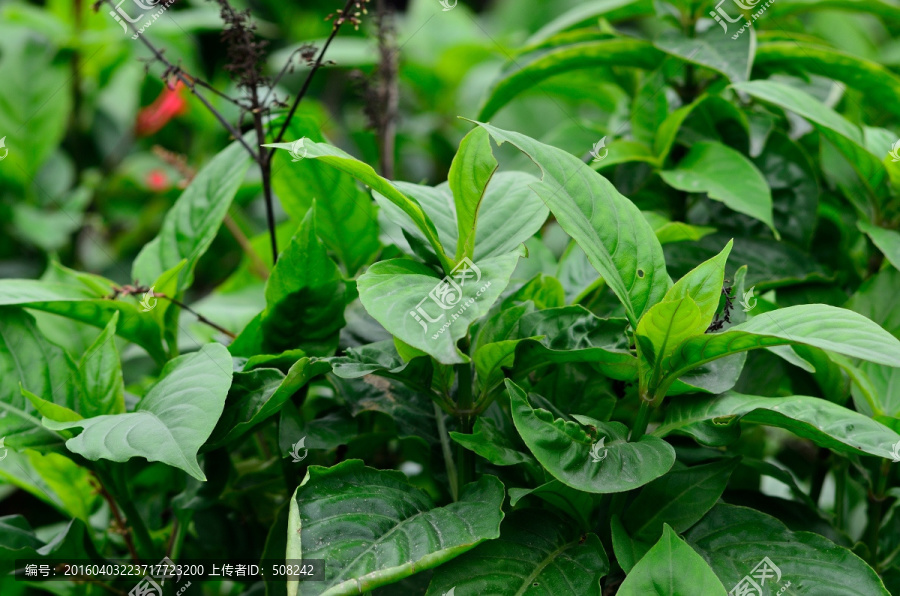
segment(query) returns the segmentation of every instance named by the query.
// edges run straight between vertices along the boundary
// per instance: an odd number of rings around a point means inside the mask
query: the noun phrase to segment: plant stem
[[[475,415],[472,411],[473,402],[472,385],[472,364],[467,363],[456,365],[458,379],[457,386],[457,413],[461,432],[468,434],[472,432]],[[474,453],[459,444],[457,457],[458,467],[458,489],[460,490],[474,478],[475,470]]]
[[[645,433],[649,422],[651,410],[650,402],[642,398],[641,401],[638,414],[629,439],[632,442],[638,441]]]
[[[205,317],[182,302],[174,298],[168,296],[162,293],[155,292],[152,294],[156,297],[160,297],[168,300],[172,303],[194,315],[201,322],[211,327],[233,339],[237,336],[232,332],[224,328]]]
[[[834,498],[835,520],[835,524],[838,530],[843,530],[845,522],[846,494],[848,471],[847,461],[843,458],[834,457],[837,459],[835,470],[835,494]]]
[[[444,419],[444,413],[441,408],[437,403],[433,402],[435,416],[437,423],[443,457],[450,486],[451,495],[454,502],[458,501],[459,491],[457,473],[452,453],[449,437]]]
[[[890,471],[890,460],[883,460],[875,479],[875,485],[869,496],[868,524],[865,531],[864,540],[868,547],[870,559],[869,562],[874,565],[877,561],[878,542],[879,534],[883,519],[885,495],[884,497]]]
[[[134,542],[132,547],[135,558],[153,558],[156,554],[154,549],[153,542],[147,529],[135,506],[134,501],[130,494],[127,483],[118,481],[115,475],[116,469],[109,473],[104,470],[98,470],[93,473],[105,488],[110,499],[118,503],[121,510],[125,514],[124,527],[129,536],[125,542],[129,542],[133,534]]]
[[[125,520],[121,514],[115,500],[106,488],[100,476],[96,472],[92,472],[97,484],[96,488],[101,497],[106,501],[117,524],[122,531],[122,535],[124,540],[133,560],[136,561],[139,559],[132,537]]]

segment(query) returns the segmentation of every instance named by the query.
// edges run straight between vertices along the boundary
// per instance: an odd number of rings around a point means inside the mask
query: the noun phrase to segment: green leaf
[[[617,596],[646,596],[651,594],[661,596],[683,596],[689,594],[702,594],[706,596],[727,596],[726,590],[706,561],[681,539],[669,526],[665,524],[662,536],[659,540],[637,563],[628,574],[625,580],[618,589]]]
[[[338,268],[328,256],[324,246],[317,236],[316,227],[317,208],[313,206],[307,213],[290,243],[283,251],[266,284],[265,293],[267,307],[241,333],[229,347],[233,355],[250,356],[266,353],[270,354],[298,348],[311,355],[330,356],[337,347],[338,333],[344,325],[345,286]]]
[[[653,6],[650,0],[594,0],[580,3],[545,25],[527,40],[528,45],[537,44],[549,38],[555,34],[579,25],[594,21],[601,17],[611,22],[644,15],[649,15],[653,13]]]
[[[92,417],[105,414],[117,414],[125,411],[124,394],[124,383],[119,356],[115,343],[116,326],[120,314],[116,311],[104,330],[81,358],[79,365],[80,412],[85,417]]]
[[[370,262],[379,250],[377,208],[369,195],[358,188],[355,179],[348,174],[315,160],[304,159],[295,162],[289,153],[279,151],[272,157],[272,186],[285,211],[297,222],[301,222],[315,201],[316,205],[316,224],[322,239],[329,250],[333,251],[349,276],[354,276],[359,269]],[[307,138],[317,142],[324,142],[320,119],[298,113],[291,120],[286,137],[296,139]]]
[[[722,293],[726,264],[734,242],[730,240],[723,250],[716,256],[706,261],[692,270],[672,286],[664,297],[664,301],[674,301],[689,296],[698,307],[702,321],[702,327],[701,331],[706,329],[712,321],[718,308]]]
[[[618,514],[613,514],[610,521],[611,539],[616,561],[627,575],[650,549],[654,545],[651,543],[647,543],[632,539],[628,534],[623,525]]]
[[[45,543],[37,537],[25,517],[18,515],[0,516],[0,571],[4,577],[16,567],[15,561],[25,559],[63,559],[102,562],[90,543],[89,532],[85,523],[78,519],[73,519],[61,527],[51,540]]]
[[[787,594],[792,592],[828,596],[889,596],[877,574],[852,552],[815,533],[790,531],[781,521],[753,509],[728,505],[718,505],[687,533],[684,538],[702,555],[724,585],[737,587],[766,557],[778,570],[778,574],[769,572],[764,588],[774,595],[790,583]]]
[[[64,350],[45,339],[37,328],[33,317],[20,308],[2,307],[0,311],[0,410],[3,414],[0,418],[0,437],[4,437],[8,448],[23,449],[27,447],[44,448],[60,444],[60,438],[42,427],[37,410],[20,390],[20,386],[33,393],[43,396],[53,404],[74,410],[79,406],[75,389],[77,373],[76,365]]]
[[[641,489],[637,497],[630,502],[622,518],[625,527],[633,539],[654,543],[660,538],[664,525],[668,525],[678,532],[683,532],[700,520],[717,502],[726,488],[730,477],[739,462],[738,458],[724,459],[707,464],[671,471]]]
[[[135,457],[142,457],[150,461],[159,461],[183,470],[199,480],[206,479],[196,460],[196,455],[199,448],[211,434],[222,411],[232,376],[231,359],[227,349],[219,344],[207,344],[195,353],[179,357],[169,362],[163,370],[160,379],[139,402],[134,412],[112,415],[105,415],[77,421],[59,422],[43,419],[44,426],[53,430],[83,428],[82,433],[66,442],[68,449],[93,461],[100,459],[123,462]]]
[[[651,308],[641,320],[635,333],[640,359],[641,392],[651,391],[660,384],[666,371],[671,367],[670,362],[673,355],[683,341],[705,330],[701,311],[689,295],[676,300],[664,301]]]
[[[628,430],[623,424],[617,422],[603,423],[595,420],[592,424],[597,430],[597,439],[593,440],[580,424],[556,418],[546,410],[532,408],[524,391],[507,379],[506,385],[509,393],[513,420],[522,438],[537,459],[552,476],[571,487],[591,493],[610,493],[623,492],[644,485],[666,473],[675,461],[675,450],[667,443],[655,437],[644,435],[638,442],[626,442]],[[590,449],[603,439],[599,454],[606,454],[601,461],[594,461]]]
[[[798,43],[794,41],[768,41],[758,47],[755,65],[759,67],[767,67],[778,68],[789,63],[791,70],[798,69],[833,80],[840,81],[862,93],[861,98],[872,106],[900,116],[900,107],[895,100],[900,94],[900,78],[880,64],[826,47]]]
[[[858,221],[857,225],[860,230],[868,236],[894,268],[900,270],[900,232],[879,227],[863,221]]]
[[[747,81],[749,78],[756,51],[756,36],[753,30],[735,40],[721,32],[718,26],[713,26],[701,32],[698,31],[694,37],[689,37],[680,31],[672,30],[666,31],[655,40],[654,45],[667,53],[692,63],[707,67],[723,75],[733,82]]]
[[[521,499],[530,496],[535,497],[563,512],[573,519],[579,521],[583,529],[588,529],[593,526],[592,515],[597,499],[594,495],[573,489],[557,480],[552,480],[533,489],[513,488],[508,489],[511,506],[516,506]]]
[[[276,368],[258,368],[251,371],[234,373],[232,383],[226,399],[223,411],[209,440],[210,448],[222,446],[239,438],[279,411],[282,405],[313,378],[331,370],[330,364],[326,361],[315,358],[303,357],[291,367],[286,375]]]
[[[580,160],[567,152],[541,143],[518,133],[504,131],[490,125],[478,123],[491,134],[498,143],[509,142],[531,158],[542,171],[542,181],[531,186],[548,206],[562,227],[586,253],[589,260],[623,304],[633,325],[645,311],[662,298],[670,284],[661,247],[652,229],[639,210],[632,202],[618,192],[612,184]]]
[[[445,272],[449,272],[453,266],[451,259],[447,256],[439,239],[434,225],[416,200],[407,196],[389,181],[377,175],[371,166],[354,158],[340,149],[324,143],[304,141],[305,157],[319,160],[335,168],[352,176],[386,198],[404,212],[424,235],[435,252]],[[290,151],[293,143],[278,143],[264,146]]]
[[[213,241],[250,165],[251,159],[241,144],[236,141],[217,155],[199,172],[166,215],[158,235],[141,250],[132,267],[132,277],[146,284],[151,282],[186,259],[187,265],[180,273],[177,287],[181,292],[192,285],[194,267]]]
[[[488,120],[513,98],[548,78],[567,72],[584,69],[593,69],[605,66],[634,67],[649,70],[656,69],[665,55],[647,42],[635,39],[618,38],[604,40],[571,44],[543,52],[536,52],[531,56],[519,56],[501,74],[501,78],[496,82],[478,116],[478,120]]]
[[[522,252],[517,252],[485,259],[475,263],[463,261],[447,278],[440,279],[425,265],[406,259],[394,259],[373,264],[357,282],[361,301],[370,315],[395,336],[410,345],[430,355],[443,364],[452,364],[468,361],[458,350],[455,343],[465,335],[471,322],[485,315],[506,287]]]
[[[489,594],[493,596],[518,596],[522,594],[554,596],[562,594],[575,594],[586,596],[600,596],[600,581],[609,569],[609,562],[599,538],[593,534],[579,534],[572,529],[570,524],[550,513],[536,509],[516,510],[503,521],[499,539],[486,542],[467,553],[442,566],[436,571],[425,596],[443,596],[454,590],[459,594]]]
[[[483,541],[499,538],[504,494],[503,485],[496,477],[487,475],[463,488],[458,501],[444,507],[435,507],[431,498],[423,491],[410,485],[402,473],[394,471],[380,471],[364,466],[361,460],[348,460],[330,468],[311,466],[292,500],[292,509],[288,527],[288,558],[323,559],[342,564],[325,565],[325,580],[303,583],[302,594],[330,596],[358,594],[394,582],[423,570],[435,567],[471,549]],[[298,585],[289,583],[288,594],[298,594]]]
[[[784,428],[823,447],[846,455],[865,454],[891,459],[892,444],[900,440],[900,435],[889,428],[859,413],[823,399],[808,396],[770,397],[752,396],[730,392],[714,397],[686,397],[673,400],[667,409],[665,421],[652,433],[656,436],[664,437],[674,432],[681,432],[693,435],[702,442],[706,442],[703,427],[708,424],[721,427],[735,425],[740,421]]]
[[[723,333],[707,334],[691,337],[681,342],[667,365],[666,382],[671,381],[698,365],[729,355],[752,349],[797,343],[816,347],[848,356],[891,366],[900,366],[900,342],[869,319],[848,310],[821,304],[788,307],[761,314]],[[823,325],[821,321],[828,321],[828,325]]]
[[[774,226],[772,208],[772,195],[765,178],[752,162],[742,154],[727,146],[716,142],[703,141],[694,144],[685,158],[680,161],[676,169],[659,172],[663,179],[671,186],[683,191],[695,193],[707,193],[711,199],[720,201],[733,210],[750,216],[767,224],[776,236],[780,237]],[[741,180],[741,184],[735,184],[734,180]]]
[[[135,306],[141,297],[135,297],[132,304],[124,299],[108,300],[103,297],[112,293],[112,282],[105,280],[105,289],[89,287],[83,283],[61,283],[24,279],[0,279],[0,306],[15,305],[43,311],[95,326],[104,328],[117,312],[119,319],[116,325],[116,331],[119,336],[141,346],[160,364],[165,362],[166,356],[162,341],[162,330],[155,319]]]
[[[522,451],[499,429],[494,421],[489,418],[482,416],[476,420],[472,434],[468,434],[457,432],[449,432],[450,437],[457,443],[483,457],[494,465],[501,466],[507,466],[519,464],[536,465],[535,461],[530,454]]]
[[[457,262],[464,257],[474,258],[476,231],[476,223],[479,209],[487,187],[498,166],[492,152],[488,133],[482,129],[476,128],[466,135],[461,142],[458,151],[451,164],[448,176],[448,183],[453,195],[457,224],[457,242],[455,258]]]

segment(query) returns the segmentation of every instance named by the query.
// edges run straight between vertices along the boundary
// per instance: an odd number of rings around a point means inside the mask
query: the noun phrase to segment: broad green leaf
[[[765,80],[756,80],[733,85],[736,90],[750,94],[754,98],[773,104],[790,111],[806,119],[841,152],[856,172],[860,180],[873,196],[877,196],[879,187],[884,184],[887,174],[881,156],[874,155],[866,148],[862,132],[858,127],[833,110],[802,90],[777,82]]]
[[[370,315],[395,336],[410,345],[432,356],[444,365],[468,361],[458,350],[455,343],[465,335],[471,322],[485,315],[506,287],[522,252],[517,252],[485,259],[472,263],[463,261],[451,274],[441,279],[426,266],[408,259],[394,259],[373,264],[357,282],[361,301]]]
[[[567,72],[583,69],[592,69],[605,66],[634,67],[649,70],[657,68],[665,55],[647,42],[635,39],[619,38],[597,41],[571,44],[544,52],[535,52],[533,56],[528,55],[517,57],[515,61],[502,72],[500,80],[495,84],[478,116],[478,120],[488,120],[513,98],[548,78]]]
[[[900,270],[893,268],[886,268],[864,282],[847,303],[846,307],[877,323],[900,340],[900,303],[896,299],[897,288],[900,287]]]
[[[698,33],[693,37],[689,37],[680,31],[672,30],[666,31],[654,41],[654,45],[661,50],[692,63],[707,67],[725,76],[732,82],[748,81],[756,52],[756,40],[755,31],[750,30],[736,40],[722,33],[717,25]]]
[[[486,128],[498,143],[509,142],[531,158],[543,172],[541,182],[531,186],[548,206],[562,227],[586,253],[590,262],[598,271],[623,304],[633,325],[647,309],[660,300],[668,289],[670,281],[666,272],[661,246],[647,221],[632,202],[620,194],[611,183],[573,155],[561,150],[538,142],[518,133],[504,131],[490,125],[478,123]]]
[[[726,263],[734,242],[730,240],[723,250],[715,257],[706,261],[692,270],[672,286],[664,297],[664,301],[674,301],[689,296],[698,307],[703,324],[703,331],[711,323],[718,308],[722,294]]]
[[[0,279],[0,306],[15,305],[51,313],[104,329],[113,316],[118,313],[119,319],[116,325],[116,333],[121,337],[141,346],[160,364],[165,362],[166,356],[162,341],[162,330],[153,318],[136,306],[141,297],[112,300],[104,298],[113,292],[112,283],[107,281],[104,289],[89,287],[84,284],[66,284],[25,279]]]
[[[891,112],[896,116],[900,114],[900,106],[896,100],[900,92],[900,78],[885,67],[877,63],[826,47],[798,43],[794,41],[769,41],[758,47],[755,65],[759,67],[772,67],[777,69],[785,64],[790,64],[791,70],[798,69],[833,80],[840,81],[862,93],[862,99],[874,107]]]
[[[62,526],[52,539],[46,543],[37,536],[24,516],[18,515],[0,516],[0,574],[6,575],[16,567],[15,561],[25,559],[61,559],[103,562],[91,545],[88,528],[85,523],[78,519],[73,519]]]
[[[882,0],[870,0],[863,2],[856,0],[789,0],[785,2],[772,3],[771,8],[773,14],[780,17],[790,15],[794,15],[820,11],[860,12],[873,14],[895,22],[900,18],[900,7]]]
[[[702,518],[718,501],[725,489],[732,473],[738,464],[738,459],[734,458],[688,468],[673,470],[642,488],[636,498],[631,500],[622,518],[625,527],[632,538],[655,544],[662,533],[664,524],[679,532],[685,531]]]
[[[458,501],[443,507],[436,507],[427,493],[410,485],[403,473],[366,468],[361,460],[348,460],[330,468],[311,466],[293,498],[288,528],[288,558],[322,559],[343,562],[339,565],[326,565],[324,581],[304,582],[300,591],[295,583],[287,585],[289,594],[334,596],[358,594],[392,583],[417,572],[435,567],[471,549],[483,541],[499,538],[504,487],[496,477],[487,475],[463,488]]]
[[[416,227],[424,234],[439,260],[446,273],[452,269],[451,259],[446,254],[437,234],[434,223],[428,217],[416,200],[404,194],[394,184],[378,175],[371,166],[354,158],[345,152],[328,144],[305,141],[303,146],[306,158],[317,159],[333,167],[354,177],[390,201],[410,217]],[[265,146],[291,151],[292,143],[280,143]]]
[[[661,245],[675,242],[692,241],[697,241],[717,230],[712,227],[692,225],[677,221],[670,221],[665,217],[655,212],[649,211],[641,211],[652,227]]]
[[[272,180],[273,188],[284,209],[295,222],[301,222],[315,201],[316,205],[316,224],[323,242],[337,257],[350,277],[354,276],[359,269],[370,262],[379,249],[377,214],[377,208],[368,193],[361,190],[352,176],[318,161],[306,159],[294,160],[288,152],[277,151],[273,157],[272,166]],[[305,138],[317,142],[324,142],[319,119],[303,114],[297,114],[291,119],[286,138],[300,139]]]
[[[43,397],[54,404],[73,410],[78,409],[78,398],[75,390],[78,372],[75,364],[64,350],[46,340],[36,327],[34,318],[22,309],[11,307],[0,307],[0,412],[0,437],[4,437],[6,446],[21,450],[26,447],[43,448],[59,445],[61,441],[59,437],[43,428],[36,409],[20,390],[20,386],[29,391]]]
[[[812,532],[791,532],[780,520],[750,508],[719,504],[684,535],[686,539],[703,557],[724,585],[735,591],[744,578],[752,573],[767,558],[767,577],[764,588],[773,594],[786,589],[785,594],[795,593],[822,596],[889,596],[888,592],[875,572],[850,550],[837,545],[820,535]]]
[[[451,164],[448,176],[448,183],[453,195],[457,224],[457,242],[455,260],[459,261],[463,257],[475,258],[476,225],[479,209],[488,185],[498,166],[492,152],[489,134],[481,128],[475,128],[460,143],[459,149]]]
[[[52,494],[60,509],[68,516],[76,518],[88,524],[100,498],[89,470],[74,463],[71,459],[57,453],[41,454],[28,448],[24,453],[31,464],[30,468],[35,471],[44,487],[41,492]]]
[[[60,55],[60,45],[27,26],[4,22],[0,27],[0,78],[4,83],[0,88],[0,137],[6,137],[5,145],[8,151],[0,170],[0,180],[5,188],[12,187],[20,192],[31,188],[38,171],[60,144],[65,134],[72,104],[72,94],[64,91],[72,75],[65,56]]]
[[[845,454],[866,454],[890,459],[893,444],[900,440],[900,435],[889,428],[859,413],[823,399],[808,396],[772,397],[752,396],[729,392],[715,397],[686,397],[675,400],[668,406],[665,421],[652,433],[656,436],[664,437],[674,432],[686,432],[704,443],[704,426],[711,424],[719,427],[736,425],[740,422],[754,423],[784,428],[823,447]]]
[[[876,226],[862,221],[858,221],[857,225],[861,231],[868,235],[877,248],[883,253],[885,257],[896,269],[900,269],[900,232]]]
[[[457,443],[483,457],[493,464],[499,466],[507,466],[521,464],[536,465],[535,460],[526,452],[521,451],[517,445],[499,429],[494,421],[489,418],[482,416],[476,420],[472,434],[466,434],[458,432],[450,432],[449,436]]]
[[[513,420],[522,438],[537,459],[552,476],[571,487],[591,493],[610,493],[623,492],[644,485],[666,473],[675,461],[675,450],[667,443],[655,437],[646,435],[636,442],[627,442],[628,429],[619,422],[604,423],[593,421],[598,436],[594,441],[581,424],[556,418],[546,410],[532,408],[524,391],[507,379],[506,385],[509,393]],[[598,462],[592,455],[592,448],[597,449]]]
[[[581,534],[573,530],[570,523],[548,512],[536,509],[516,510],[503,521],[499,539],[486,542],[439,568],[432,579],[425,596],[443,596],[453,591],[461,596],[465,594],[489,594],[493,596],[518,596],[525,593],[535,596],[569,594],[601,596],[600,581],[609,569],[609,562],[599,538],[593,534]]]
[[[748,215],[765,223],[770,227],[778,239],[779,235],[773,224],[771,191],[764,176],[749,159],[742,154],[720,143],[704,141],[694,144],[685,158],[680,161],[676,169],[663,171],[659,174],[670,186],[687,192],[698,193],[707,193],[711,199],[720,201],[733,210]],[[741,180],[741,184],[735,184],[734,180]]]
[[[861,362],[858,367],[859,373],[864,376],[867,386],[862,388],[861,380],[857,375],[853,377],[854,382],[851,389],[858,410],[869,413],[867,410],[871,410],[863,396],[863,391],[871,392],[871,399],[875,401],[878,409],[888,416],[900,419],[900,368],[881,365],[868,362]],[[859,407],[865,402],[867,407]]]
[[[328,255],[317,234],[316,217],[317,210],[314,205],[307,213],[290,243],[283,251],[265,286],[266,309],[247,326],[229,347],[232,354],[246,356],[277,353],[298,348],[311,355],[330,356],[337,347],[338,334],[344,323],[343,315],[346,289],[338,268]]]
[[[683,341],[705,330],[704,323],[700,310],[690,296],[685,296],[679,299],[661,302],[657,304],[646,313],[639,323],[635,333],[639,354],[641,383],[640,391],[647,394],[660,384],[665,374],[671,367],[670,362],[674,353]]]
[[[616,561],[626,574],[630,572],[641,558],[648,552],[654,543],[646,543],[631,538],[624,527],[618,514],[613,514],[610,521],[611,539]]]
[[[314,377],[330,371],[331,367],[327,361],[304,357],[297,361],[285,375],[280,370],[271,368],[258,368],[251,371],[234,373],[232,383],[226,399],[223,411],[209,440],[211,449],[224,445],[242,436],[280,410],[281,406]]]
[[[580,3],[545,25],[528,39],[527,44],[532,45],[539,43],[558,33],[584,23],[594,21],[601,17],[611,22],[623,19],[628,19],[638,16],[653,14],[653,4],[648,0],[594,0]]]
[[[631,570],[617,592],[617,596],[683,596],[689,594],[702,594],[706,596],[726,596],[726,590],[706,561],[681,539],[669,526],[665,525],[661,538]]]
[[[124,383],[121,365],[115,343],[116,327],[119,315],[116,311],[104,330],[84,354],[79,362],[79,372],[80,412],[85,418],[106,414],[117,414],[125,411],[124,396]]]
[[[636,140],[645,146],[652,145],[657,131],[669,113],[669,103],[665,91],[666,84],[665,75],[665,68],[661,68],[656,71],[644,77],[640,87],[632,101],[630,118],[632,134]],[[647,153],[652,156],[652,152],[647,147]]]
[[[729,355],[752,349],[797,343],[812,346],[844,355],[890,366],[900,366],[900,342],[883,329],[868,319],[851,311],[821,304],[788,307],[761,314],[722,333],[705,334],[685,339],[677,348],[667,366],[666,380],[671,381],[698,365]],[[823,325],[821,321],[828,321],[828,325]]]
[[[135,457],[142,457],[150,461],[159,461],[183,470],[198,480],[207,480],[196,459],[197,450],[211,434],[222,411],[232,376],[231,358],[226,348],[219,344],[206,344],[198,352],[179,357],[169,362],[163,370],[160,379],[139,402],[134,412],[112,415],[105,415],[77,421],[59,422],[43,419],[44,426],[53,430],[81,428],[83,432],[66,442],[68,449],[93,461],[100,459],[123,462]]]
[[[147,285],[185,259],[188,263],[179,275],[178,290],[183,291],[193,283],[193,272],[197,262],[213,241],[250,165],[251,159],[241,144],[235,141],[216,156],[199,172],[166,215],[158,235],[141,250],[132,267],[132,277]]]
[[[563,512],[573,519],[579,521],[584,529],[591,528],[593,524],[591,515],[598,499],[594,495],[574,489],[554,479],[533,489],[510,488],[508,491],[510,499],[510,505],[516,506],[521,499],[531,496],[535,497]]]

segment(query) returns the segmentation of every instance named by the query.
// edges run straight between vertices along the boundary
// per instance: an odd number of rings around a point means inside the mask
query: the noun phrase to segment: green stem
[[[835,470],[835,495],[834,499],[835,519],[836,527],[840,530],[844,530],[846,502],[846,492],[848,472],[847,461],[843,458],[839,458]]]
[[[136,551],[140,558],[151,559],[158,555],[154,548],[153,542],[145,524],[135,506],[135,502],[131,495],[126,482],[119,482],[121,475],[115,472],[125,472],[118,470],[113,470],[110,474],[105,470],[97,470],[97,474],[114,498],[125,516],[126,522],[133,537]]]
[[[459,491],[456,467],[454,461],[449,437],[444,419],[444,413],[441,408],[437,403],[433,403],[438,429],[443,457],[450,486],[451,495],[455,503],[458,499]]]
[[[883,519],[885,497],[884,496],[890,472],[890,460],[884,460],[876,476],[874,489],[869,496],[869,510],[868,514],[869,522],[865,532],[864,538],[869,550],[870,563],[874,565],[877,561],[878,542],[879,534]]]
[[[638,441],[645,433],[649,422],[651,410],[650,402],[642,398],[641,401],[639,411],[629,440],[632,442]]]
[[[456,366],[458,376],[457,391],[457,408],[460,431],[467,434],[472,432],[475,416],[472,412],[473,401],[472,382],[472,364],[461,364]],[[474,479],[475,473],[475,466],[474,453],[459,444],[457,452],[457,459],[458,489],[461,490],[466,484]]]

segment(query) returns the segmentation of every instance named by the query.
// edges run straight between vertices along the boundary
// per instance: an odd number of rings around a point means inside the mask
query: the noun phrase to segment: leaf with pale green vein
[[[116,325],[120,315],[116,311],[104,330],[81,358],[79,365],[80,412],[85,418],[106,414],[117,414],[125,411],[124,396],[124,383],[119,355],[115,345]]]
[[[348,460],[330,468],[310,466],[306,477],[293,496],[288,526],[287,558],[321,559],[343,562],[339,565],[326,565],[324,581],[304,582],[302,590],[303,595],[330,596],[358,594],[392,583],[420,571],[438,566],[485,541],[499,538],[504,487],[496,477],[487,475],[463,488],[458,501],[443,507],[436,507],[427,493],[410,485],[403,473],[366,468],[361,460]],[[288,583],[288,594],[294,596],[301,592],[297,583]]]
[[[900,341],[870,320],[852,311],[821,304],[788,307],[761,314],[722,333],[705,334],[691,337],[681,342],[666,365],[665,376],[662,386],[701,364],[729,355],[753,349],[790,344],[803,344],[844,355],[890,366],[900,366]],[[822,325],[822,321],[828,321],[828,325]]]
[[[718,26],[713,26],[691,37],[678,30],[668,30],[655,39],[654,45],[667,53],[692,63],[707,67],[723,75],[733,82],[747,81],[749,77],[756,51],[756,36],[753,30],[735,40],[721,32]]]
[[[665,474],[675,462],[675,451],[669,444],[655,437],[646,435],[636,442],[627,442],[628,428],[617,422],[604,423],[593,420],[592,425],[596,428],[597,438],[593,439],[580,424],[556,418],[546,410],[532,408],[524,391],[508,379],[506,385],[509,393],[513,420],[522,438],[536,458],[552,476],[571,487],[591,493],[611,493],[622,492],[642,486]],[[595,461],[591,454],[591,447],[602,438],[604,442],[600,454],[606,454],[601,461]]]
[[[720,201],[733,210],[750,216],[767,224],[778,239],[779,234],[774,225],[773,220],[771,191],[764,176],[749,159],[742,154],[718,142],[703,141],[694,144],[685,158],[680,161],[676,169],[663,171],[659,174],[670,186],[683,191],[695,193],[706,193],[712,199]],[[734,180],[741,180],[741,184],[735,184]]]
[[[689,594],[702,594],[706,596],[727,596],[726,590],[706,561],[681,539],[671,527],[666,524],[659,540],[637,563],[631,570],[617,592],[617,596],[683,596]]]
[[[416,200],[401,192],[394,184],[377,174],[371,166],[354,158],[345,152],[328,144],[305,141],[304,146],[307,158],[320,160],[328,165],[348,174],[367,185],[402,210],[422,233],[435,252],[445,271],[449,272],[452,268],[451,259],[446,254],[437,234],[434,223],[428,217]],[[293,143],[279,143],[264,146],[290,151]]]
[[[485,315],[504,290],[522,253],[518,252],[476,261],[473,268],[464,264],[444,281],[425,265],[406,259],[394,259],[373,264],[357,282],[361,301],[370,315],[395,336],[410,345],[430,355],[443,364],[463,363],[468,359],[456,348],[456,342],[465,335],[471,322]]]
[[[715,507],[698,523],[685,534],[686,539],[702,556],[724,584],[735,587],[766,558],[779,570],[775,573],[771,566],[766,586],[773,594],[782,589],[790,582],[789,592],[819,596],[890,596],[879,577],[866,563],[850,550],[835,544],[819,534],[801,531],[793,532],[778,519],[750,508],[720,504]]]
[[[893,444],[900,440],[900,435],[889,428],[857,412],[820,398],[806,396],[772,397],[752,396],[729,392],[712,398],[696,396],[680,398],[672,401],[667,410],[663,423],[652,433],[656,436],[664,437],[674,432],[689,434],[706,443],[704,427],[710,425],[722,427],[735,425],[740,422],[762,424],[786,429],[821,446],[847,455],[864,454],[890,459]]]
[[[426,596],[441,596],[453,591],[460,594],[489,594],[493,596],[518,596],[526,592],[532,596],[554,596],[562,594],[575,594],[586,596],[601,596],[600,581],[609,570],[609,562],[599,538],[593,533],[582,534],[571,528],[571,524],[548,512],[537,509],[522,509],[512,513],[503,521],[499,539],[488,541],[439,568],[431,580]]]
[[[670,359],[684,340],[704,331],[708,323],[704,323],[700,309],[690,296],[686,295],[679,299],[661,302],[657,304],[646,313],[638,325],[635,334],[639,355],[639,371],[642,389],[653,389],[660,384],[665,374],[670,368]]]
[[[469,132],[460,143],[459,149],[451,164],[448,176],[448,183],[452,193],[455,207],[457,224],[457,242],[455,260],[458,261],[464,257],[474,258],[476,227],[479,209],[487,187],[498,166],[492,152],[489,135],[483,129],[477,128]]]
[[[350,277],[354,276],[359,269],[371,261],[379,249],[377,209],[369,194],[360,189],[352,176],[318,161],[306,159],[294,161],[289,153],[279,151],[274,154],[272,164],[272,183],[275,193],[285,210],[295,222],[301,222],[315,201],[316,205],[316,223],[323,241],[336,256]],[[291,120],[285,137],[289,139],[306,138],[316,142],[325,142],[321,129],[321,119],[298,112]]]
[[[158,235],[145,245],[134,261],[131,276],[147,285],[186,258],[187,266],[181,270],[177,287],[180,292],[191,286],[195,265],[212,243],[251,163],[250,157],[240,143],[236,140],[199,171],[171,209],[167,213]]]
[[[610,22],[646,15],[652,14],[653,10],[652,2],[648,0],[593,0],[586,2],[580,3],[545,25],[530,37],[527,42],[529,46],[543,41],[558,33],[602,17]]]
[[[900,232],[876,226],[859,220],[857,223],[858,228],[868,236],[894,268],[900,269]]]
[[[331,356],[336,348],[339,331],[343,327],[346,287],[338,268],[328,255],[316,232],[316,209],[314,205],[306,214],[291,242],[283,251],[266,284],[265,293],[267,307],[241,333],[229,347],[232,354],[243,356],[278,353],[298,348],[312,356]]]
[[[56,405],[73,410],[80,407],[75,388],[78,374],[76,365],[64,350],[44,338],[37,328],[33,317],[22,309],[11,307],[0,307],[0,413],[0,436],[5,438],[7,446],[17,449],[28,447],[43,449],[61,446],[61,438],[43,427],[37,410],[20,390],[20,386]]]
[[[150,461],[159,461],[183,470],[198,480],[207,480],[196,459],[197,451],[212,432],[221,413],[232,378],[232,362],[227,349],[219,344],[207,344],[197,352],[172,359],[162,371],[160,379],[139,402],[134,412],[99,416],[78,421],[60,422],[44,419],[43,425],[53,430],[82,428],[82,432],[66,442],[66,448],[93,461],[101,459],[123,462],[135,457],[142,457]]]
[[[548,78],[567,72],[604,66],[634,67],[649,70],[657,68],[665,55],[646,41],[626,38],[612,39],[571,44],[544,52],[536,52],[532,55],[520,56],[511,65],[501,72],[500,78],[494,85],[478,116],[479,120],[488,120],[513,98]]]
[[[670,284],[661,247],[652,229],[639,210],[632,202],[618,192],[612,184],[580,160],[567,152],[541,143],[521,134],[502,130],[487,124],[477,123],[490,133],[498,143],[509,142],[531,158],[542,171],[542,180],[531,187],[548,206],[561,226],[584,250],[589,260],[623,304],[634,326],[642,314],[663,297]]]
[[[210,448],[215,448],[236,440],[279,411],[282,405],[313,378],[331,371],[331,366],[326,360],[304,357],[297,361],[286,374],[277,369],[269,368],[257,368],[250,371],[234,373],[231,386],[228,392],[223,411],[209,440]]]
[[[727,486],[729,479],[739,462],[736,457],[687,468],[673,470],[642,488],[635,499],[631,500],[622,517],[623,523],[631,538],[653,543],[659,539],[665,523],[680,533],[685,531],[702,518],[717,502]]]
[[[116,313],[120,316],[116,326],[116,334],[144,348],[158,363],[164,363],[166,356],[162,341],[162,330],[155,320],[139,310],[134,304],[123,299],[111,300],[104,298],[113,292],[112,282],[105,280],[101,287],[94,285],[49,282],[26,279],[0,279],[0,306],[14,305],[44,311],[102,328],[106,326]]]
[[[698,307],[702,321],[702,330],[709,326],[718,308],[722,293],[726,264],[734,242],[730,240],[723,250],[716,256],[699,265],[684,276],[672,286],[664,297],[664,301],[675,301],[687,296],[691,298]]]

